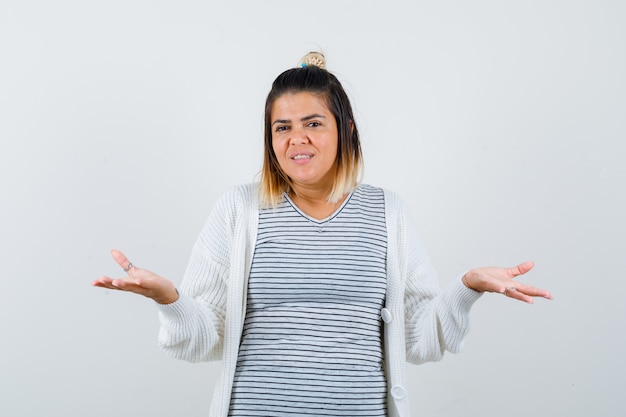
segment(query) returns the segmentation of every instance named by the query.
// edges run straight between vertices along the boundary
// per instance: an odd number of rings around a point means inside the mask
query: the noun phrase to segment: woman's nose
[[[292,129],[292,134],[290,140],[290,144],[301,144],[308,143],[309,140],[306,134],[303,130],[299,129],[294,129],[293,131]]]

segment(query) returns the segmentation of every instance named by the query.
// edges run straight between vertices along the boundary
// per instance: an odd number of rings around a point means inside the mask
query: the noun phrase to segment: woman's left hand
[[[481,292],[495,292],[503,294],[508,297],[533,304],[533,297],[541,297],[547,299],[552,299],[552,295],[548,291],[516,281],[515,278],[528,272],[534,267],[534,263],[529,261],[523,263],[511,268],[488,267],[472,269],[465,274],[462,279],[464,284],[471,289]]]

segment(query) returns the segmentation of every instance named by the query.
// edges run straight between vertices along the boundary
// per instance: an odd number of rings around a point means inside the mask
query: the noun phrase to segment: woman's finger
[[[116,249],[112,249],[114,250],[111,250],[111,254],[114,259],[119,266],[121,266],[124,271],[130,274],[131,271],[134,266],[122,252]]]
[[[531,304],[533,304],[533,298],[521,291],[516,287],[514,286],[510,286],[505,289],[503,293],[504,296],[522,301]]]
[[[98,287],[110,289],[115,289],[120,290],[119,286],[115,285],[115,280],[109,277],[104,276],[92,282],[92,285]]]
[[[107,277],[102,277],[98,279],[93,281],[92,284],[94,286],[98,287],[109,288],[111,279]]]
[[[548,299],[552,299],[552,295],[547,291],[543,289],[528,285],[519,283],[515,285],[517,290],[517,291],[529,296],[534,297],[542,297]]]
[[[112,279],[108,277],[101,277],[101,278],[93,282],[93,286],[100,287],[114,290],[125,291],[130,292],[142,295],[148,295],[152,290],[143,286],[140,281],[131,277],[125,278],[116,279]]]
[[[520,275],[522,275],[530,271],[534,266],[534,262],[530,261],[529,261],[522,263],[514,267],[509,270],[509,275],[512,277],[516,277]]]
[[[548,291],[535,287],[517,282],[513,282],[510,286],[506,287],[502,292],[505,296],[523,301],[529,303],[533,304],[533,297],[542,297],[551,300],[552,296]]]

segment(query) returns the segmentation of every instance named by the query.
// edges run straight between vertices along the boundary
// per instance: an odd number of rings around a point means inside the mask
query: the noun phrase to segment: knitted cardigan
[[[222,369],[216,385],[210,410],[210,417],[227,417],[245,313],[247,284],[256,242],[259,208],[256,183],[231,188],[217,203],[195,243],[180,290],[181,295],[175,303],[158,305],[160,322],[159,343],[164,350],[174,357],[192,362],[222,360]],[[387,251],[387,285],[385,305],[380,314],[384,323],[384,344],[385,370],[388,386],[388,413],[390,417],[406,417],[410,415],[406,386],[405,362],[420,363],[440,360],[445,351],[459,352],[469,327],[469,313],[472,305],[480,297],[479,293],[464,286],[460,279],[441,291],[434,271],[418,239],[404,203],[394,194],[385,190],[385,210],[388,246]]]

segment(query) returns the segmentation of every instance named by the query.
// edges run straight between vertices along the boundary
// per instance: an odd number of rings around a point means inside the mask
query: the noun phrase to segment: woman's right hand
[[[152,299],[159,304],[169,304],[178,300],[179,295],[174,284],[170,281],[150,271],[138,267],[132,264],[123,253],[118,250],[114,249],[111,254],[115,261],[128,273],[128,277],[114,279],[106,276],[101,277],[92,283],[93,286],[136,293]]]

